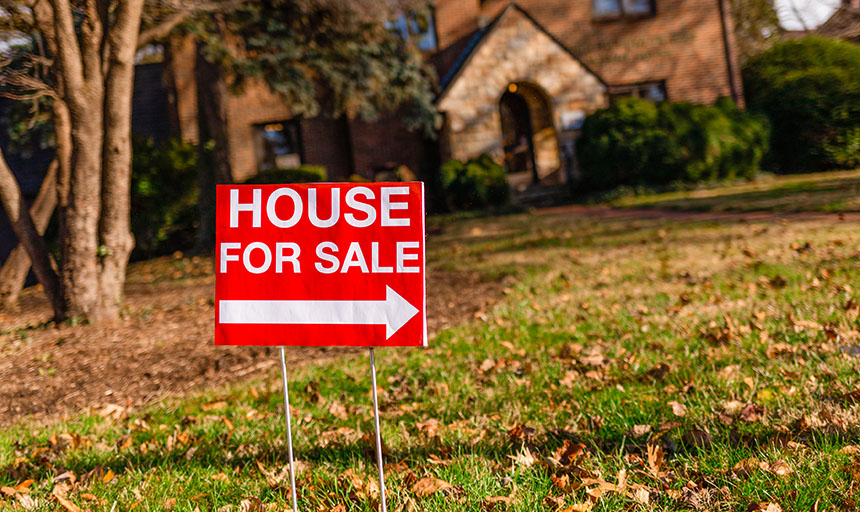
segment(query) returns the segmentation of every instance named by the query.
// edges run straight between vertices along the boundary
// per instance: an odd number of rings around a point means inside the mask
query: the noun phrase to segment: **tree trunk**
[[[98,230],[100,206],[102,139],[102,120],[101,101],[93,101],[94,107],[78,110],[71,108],[73,152],[67,211],[65,217],[66,236],[61,238],[64,248],[64,259],[62,263],[63,287],[69,316],[79,316],[94,320],[101,320],[99,305],[99,268],[98,263],[99,247]]]
[[[209,252],[214,248],[215,238],[215,185],[232,183],[232,173],[230,165],[230,156],[229,139],[227,131],[227,88],[218,66],[207,61],[198,44],[196,53],[195,76],[197,95],[199,142],[198,147],[198,164],[200,224],[195,252]]]
[[[31,261],[24,246],[19,244],[10,254],[0,270],[0,306],[11,309],[17,305],[20,293],[24,286],[31,266]],[[51,162],[37,196],[30,208],[30,213],[37,232],[40,236],[44,234],[52,216],[57,202],[56,187],[56,180],[59,166],[57,158]]]
[[[43,238],[38,233],[24,201],[16,179],[4,158],[0,154],[0,199],[16,235],[33,263],[33,268],[52,305],[55,320],[59,321],[65,317],[64,304],[59,293],[58,281],[57,276],[51,264],[51,258]]]
[[[67,315],[97,321],[102,318],[99,297],[99,244],[98,231],[101,206],[101,189],[104,125],[104,83],[102,51],[103,31],[98,6],[94,0],[88,0],[82,3],[83,10],[74,14],[69,0],[51,0],[57,49],[58,72],[63,78],[63,99],[68,107],[71,131],[71,163],[68,187],[68,203],[64,216],[63,231],[60,236],[63,259],[61,268],[63,293]]]
[[[109,42],[112,49],[106,78],[104,120],[105,131],[100,236],[102,251],[100,285],[100,315],[106,318],[118,318],[122,302],[127,265],[134,242],[130,226],[131,159],[132,155],[131,137],[132,98],[134,70],[134,56],[143,0],[127,0],[120,3],[116,15],[116,21],[109,34]]]

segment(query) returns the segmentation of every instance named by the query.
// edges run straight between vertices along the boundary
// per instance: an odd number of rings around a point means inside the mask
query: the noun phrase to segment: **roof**
[[[471,58],[497,26],[499,21],[510,12],[515,11],[526,17],[536,28],[547,36],[582,66],[587,71],[598,79],[603,86],[608,86],[601,76],[587,65],[554,35],[542,26],[537,20],[521,7],[515,3],[509,3],[488,25],[477,31],[457,58],[452,66],[442,78],[440,82],[440,90],[436,98],[437,102],[441,100],[469,62]]]
[[[824,36],[860,42],[860,8],[846,6],[842,6],[834,12],[830,18],[816,30],[817,34]]]

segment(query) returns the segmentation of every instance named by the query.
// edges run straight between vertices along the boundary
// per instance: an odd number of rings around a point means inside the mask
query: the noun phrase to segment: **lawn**
[[[432,222],[427,254],[429,273],[454,270],[502,284],[502,297],[464,323],[439,330],[427,349],[381,349],[377,351],[390,511],[768,510],[856,510],[860,491],[860,439],[858,435],[860,316],[860,227],[834,218],[791,221],[597,218],[563,214],[523,214],[492,218]],[[280,376],[266,378],[194,393],[130,411],[121,406],[94,409],[68,419],[44,422],[20,421],[0,433],[0,508],[17,506],[34,510],[113,510],[240,511],[290,509]],[[358,352],[337,360],[293,368],[290,375],[300,511],[377,511],[378,495],[373,454],[373,422],[367,354]]]
[[[777,176],[769,175],[761,177],[755,181],[727,186],[722,185],[696,190],[637,195],[627,195],[608,201],[612,206],[624,208],[654,208],[674,210],[720,212],[743,212],[760,211],[783,212],[860,212],[860,170]]]

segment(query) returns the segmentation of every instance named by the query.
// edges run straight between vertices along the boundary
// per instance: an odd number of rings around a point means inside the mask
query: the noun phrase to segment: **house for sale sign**
[[[426,346],[424,193],[422,182],[397,183],[256,185],[222,185],[217,188],[216,215],[216,312],[215,343],[220,345],[405,346]]]

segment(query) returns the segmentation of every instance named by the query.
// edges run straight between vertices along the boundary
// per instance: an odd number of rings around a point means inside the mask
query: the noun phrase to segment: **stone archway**
[[[551,103],[547,95],[539,86],[526,82],[515,82],[508,85],[499,102],[502,142],[505,166],[509,173],[509,180],[514,189],[523,189],[529,185],[538,183],[559,170],[561,163],[559,152],[558,139],[554,123]]]

